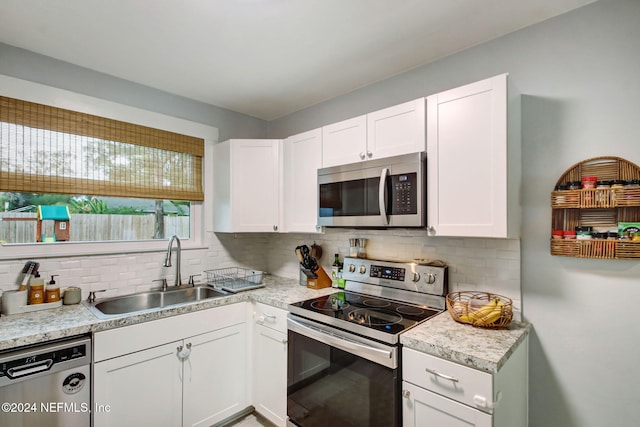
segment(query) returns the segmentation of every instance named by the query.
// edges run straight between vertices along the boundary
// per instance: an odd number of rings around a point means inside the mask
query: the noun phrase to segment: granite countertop
[[[287,310],[290,303],[336,292],[333,288],[314,290],[299,285],[298,280],[266,275],[264,281],[266,287],[212,299],[101,319],[94,316],[84,304],[64,306],[58,308],[28,313],[0,317],[0,351],[22,346],[78,335],[101,331],[244,301],[256,301]],[[512,323],[508,329],[496,331],[458,324],[445,312],[417,326],[402,334],[400,341],[405,347],[440,357],[478,369],[490,372],[497,372],[522,340],[524,340],[530,329],[528,324]]]
[[[497,373],[509,357],[530,332],[531,326],[527,323],[512,322],[507,329],[496,330],[476,327],[455,322],[451,317],[446,311],[402,334],[399,341],[406,347],[491,373]]]
[[[68,305],[57,308],[0,317],[0,351],[22,346],[94,332],[102,331],[215,307],[246,301],[256,301],[284,309],[291,303],[335,292],[333,288],[315,290],[300,286],[297,280],[274,276],[264,275],[265,287],[222,297],[139,312],[114,316],[104,319],[96,318],[84,304]]]

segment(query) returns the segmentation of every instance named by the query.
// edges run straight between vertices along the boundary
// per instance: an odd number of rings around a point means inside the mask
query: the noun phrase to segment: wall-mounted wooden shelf
[[[619,222],[640,222],[640,186],[625,186],[617,188],[603,188],[568,190],[554,190],[551,194],[552,220],[552,230],[573,230],[580,226],[590,226],[597,230],[616,230]],[[587,240],[550,239],[551,255],[590,258],[640,260],[640,241],[604,238]],[[566,185],[570,182],[579,181],[586,176],[596,176],[599,181],[628,181],[640,179],[640,167],[620,157],[599,157],[586,160],[574,165],[565,172],[556,183],[556,187]]]

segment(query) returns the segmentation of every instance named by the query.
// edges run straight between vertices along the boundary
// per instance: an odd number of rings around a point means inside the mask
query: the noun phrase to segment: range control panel
[[[374,278],[387,279],[398,281],[404,281],[406,268],[393,267],[371,264],[369,271],[369,276]]]
[[[447,267],[409,262],[397,262],[356,258],[344,257],[343,278],[348,281],[377,285],[435,295],[444,296],[447,290]]]

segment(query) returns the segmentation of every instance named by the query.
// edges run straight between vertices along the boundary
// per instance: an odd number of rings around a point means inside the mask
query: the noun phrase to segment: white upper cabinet
[[[425,117],[425,99],[421,98],[416,100],[397,105],[371,113],[367,115],[367,158],[382,158],[418,152],[426,150]]]
[[[357,117],[322,127],[322,167],[327,167],[358,162],[366,159],[367,143],[367,115]]]
[[[520,183],[520,149],[518,132],[508,129],[507,104],[507,75],[504,74],[427,97],[427,119],[428,221],[430,234],[441,236],[498,237],[510,237],[516,235],[519,215],[517,193]],[[510,124],[516,126],[520,115],[514,115]]]
[[[278,232],[281,224],[281,201],[282,171],[281,164],[282,140],[248,139],[233,139],[214,145],[214,232]]]
[[[425,138],[425,98],[415,100],[357,117],[322,127],[322,167],[326,167],[352,163],[367,160],[377,159],[416,152],[425,151],[426,147]]]
[[[284,200],[283,205],[283,232],[300,232],[311,233],[318,232],[322,229],[317,225],[318,209],[318,195],[317,170],[321,167],[322,149],[322,132],[320,128],[286,138],[283,143],[284,166],[283,195]]]

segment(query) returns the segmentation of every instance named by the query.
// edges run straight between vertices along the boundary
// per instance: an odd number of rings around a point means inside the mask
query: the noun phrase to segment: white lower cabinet
[[[403,364],[402,409],[404,427],[432,426],[455,427],[527,427],[528,373],[528,342],[526,338],[510,356],[497,373],[490,373],[469,367],[404,347],[402,352]]]
[[[176,409],[182,407],[182,364],[176,357],[176,346],[182,342],[178,341],[97,363],[94,367],[94,408],[104,408],[104,410],[94,412],[94,426],[130,426],[143,425],[166,426],[178,426],[182,424],[182,411]]]
[[[248,406],[246,384],[246,324],[232,326],[185,340],[187,344],[191,343],[191,354],[183,363],[184,368],[183,381],[183,426],[209,426],[241,411]]]
[[[287,327],[286,323],[287,311],[259,303],[254,303],[253,318],[254,318],[252,340],[253,351],[252,388],[252,401],[256,411],[277,426],[286,427],[287,414]]]
[[[152,425],[157,426],[209,426],[241,411],[249,406],[247,384],[248,361],[246,347],[247,339],[245,302],[96,333],[94,339],[94,407],[102,409],[93,411],[93,422],[95,427]]]
[[[488,414],[451,400],[407,382],[403,382],[403,427],[419,427],[429,425],[445,427],[492,427],[492,416]]]

